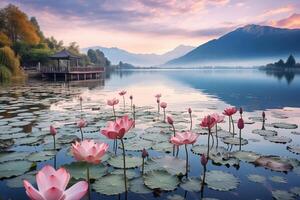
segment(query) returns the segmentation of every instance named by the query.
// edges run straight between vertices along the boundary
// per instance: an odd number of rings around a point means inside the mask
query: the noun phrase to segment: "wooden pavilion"
[[[54,63],[49,66],[44,66],[39,69],[40,73],[41,73],[42,77],[51,78],[55,81],[59,79],[64,79],[65,81],[82,80],[100,79],[104,79],[105,73],[105,68],[100,66],[85,66],[83,67],[79,66],[79,62],[81,58],[80,56],[76,55],[65,49],[63,49],[63,50],[54,54],[49,57],[50,59],[55,61]]]

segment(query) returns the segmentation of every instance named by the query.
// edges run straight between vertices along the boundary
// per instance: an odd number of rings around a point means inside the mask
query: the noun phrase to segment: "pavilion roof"
[[[80,59],[80,56],[76,55],[65,49],[63,49],[63,50],[54,54],[50,56],[49,57],[49,58],[54,59],[63,59],[67,60],[72,59]]]

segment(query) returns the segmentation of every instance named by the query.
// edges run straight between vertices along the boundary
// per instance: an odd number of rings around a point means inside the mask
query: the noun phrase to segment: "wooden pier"
[[[104,80],[105,78],[105,68],[100,66],[79,66],[78,64],[81,57],[73,54],[69,51],[65,49],[49,57],[52,61],[52,64],[48,66],[39,66],[38,69],[39,73],[41,74],[42,78],[47,78],[55,81],[59,80],[70,81],[78,80],[76,81],[83,80],[91,80],[100,79]]]

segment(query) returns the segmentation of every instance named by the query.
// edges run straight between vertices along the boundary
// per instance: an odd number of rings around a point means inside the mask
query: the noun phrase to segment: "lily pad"
[[[299,127],[295,124],[293,124],[282,122],[278,123],[272,123],[271,125],[276,128],[287,129],[295,129]]]
[[[140,136],[142,139],[151,141],[156,143],[169,141],[170,137],[169,135],[158,133],[146,133]]]
[[[295,198],[294,194],[292,193],[290,193],[284,190],[273,190],[272,193],[273,198],[277,200],[294,200]]]
[[[23,180],[26,180],[30,182],[30,183],[34,183],[36,180],[36,176],[35,176],[37,172],[31,172],[24,174],[20,176],[15,177],[7,180],[6,183],[7,186],[11,188],[20,188],[24,187],[23,182]]]
[[[179,183],[179,181],[177,177],[170,174],[166,171],[162,170],[159,170],[155,171],[151,171],[144,175],[144,182],[147,187],[151,189],[159,189],[167,191],[171,191],[175,189]]]
[[[177,194],[172,194],[174,195],[169,195],[167,196],[167,200],[182,200],[186,199],[182,196]]]
[[[147,194],[152,192],[152,190],[151,190],[144,185],[144,181],[142,177],[138,177],[140,178],[136,178],[130,181],[130,188],[129,188],[131,192],[137,193],[140,194]]]
[[[173,144],[172,144],[169,142],[159,142],[161,143],[157,143],[152,146],[152,149],[156,151],[162,152],[169,153],[173,151]]]
[[[117,175],[109,174],[95,181],[96,182],[92,184],[92,187],[96,192],[101,193],[107,195],[114,195],[119,194],[125,192],[124,179],[123,175]]]
[[[236,145],[240,145],[241,142],[241,145],[245,145],[249,143],[248,142],[246,139],[241,138],[241,141],[240,138],[236,137],[226,137],[221,140],[226,144]]]
[[[107,174],[108,168],[102,164],[95,165],[89,164],[85,162],[74,162],[63,166],[70,172],[70,173],[73,178],[76,179],[86,179],[87,175],[87,166],[89,167],[90,177],[93,179],[98,179],[103,176]]]
[[[125,158],[126,164],[126,168],[134,168],[138,167],[142,165],[142,159],[141,157],[127,156]],[[108,164],[116,168],[123,168],[123,156],[112,156],[108,161],[107,160]]]
[[[227,191],[232,190],[237,188],[239,184],[239,179],[234,176],[233,175],[222,171],[213,170],[206,173],[205,183],[207,184],[209,188],[220,191]]]
[[[278,143],[287,144],[285,143],[289,143],[293,140],[292,139],[284,136],[267,136],[269,137],[264,137],[265,139],[271,142]]]
[[[147,161],[145,167],[145,171],[146,173],[150,172],[154,170],[163,170],[173,175],[183,174],[185,173],[186,161],[170,156],[166,156],[164,157],[152,158],[152,159]]]
[[[300,154],[300,145],[290,145],[286,147],[288,148],[287,149],[291,152],[296,154]]]
[[[188,178],[186,181],[180,184],[180,187],[185,190],[191,192],[199,192],[200,190],[201,183],[200,179],[196,178]]]
[[[28,152],[14,152],[11,151],[7,152],[1,152],[0,155],[0,163],[3,162],[17,160],[24,160],[26,156],[27,157],[30,153]]]
[[[258,166],[262,166],[268,169],[275,170],[273,171],[287,172],[292,170],[293,168],[293,166],[289,162],[284,160],[279,157],[273,156],[263,156],[255,160],[254,164]]]
[[[247,162],[253,162],[260,157],[260,155],[254,152],[248,151],[234,151],[236,152],[232,152],[231,155],[232,156],[242,161]]]
[[[0,178],[8,178],[14,176],[18,176],[23,174],[31,169],[33,165],[33,163],[28,161],[22,160],[24,161],[11,161],[5,162],[0,164]]]
[[[272,176],[268,178],[270,179],[270,180],[277,183],[287,183],[287,179],[283,178],[285,177],[279,176]]]
[[[130,179],[128,180],[139,177],[139,173],[138,175],[137,172],[133,169],[129,169],[131,170],[126,170],[126,173],[127,179]],[[123,175],[124,171],[123,169],[117,169],[113,171],[112,170],[111,174],[119,175]]]
[[[253,182],[258,183],[264,183],[266,180],[267,179],[263,176],[255,174],[250,174],[252,175],[248,175],[248,179]]]
[[[292,131],[291,134],[296,135],[300,135],[300,132],[296,131]]]
[[[53,158],[56,154],[56,152],[54,151],[38,151],[40,152],[35,152],[30,154],[30,155],[27,156],[27,158],[29,161],[36,162],[45,161]]]
[[[298,196],[300,196],[300,187],[294,187],[289,190],[294,194]]]
[[[256,129],[252,131],[252,133],[257,134],[261,136],[276,136],[277,135],[277,131],[273,130],[266,130]]]
[[[131,139],[125,140],[124,142],[125,150],[128,151],[141,151],[145,148],[146,149],[150,149],[153,144],[151,141],[146,140],[138,138],[133,138]],[[119,148],[122,148],[121,142],[119,145]]]

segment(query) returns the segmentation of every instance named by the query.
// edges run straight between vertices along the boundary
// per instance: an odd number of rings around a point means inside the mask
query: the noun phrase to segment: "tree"
[[[20,65],[19,60],[15,55],[15,54],[11,48],[6,46],[1,48],[0,49],[0,65],[2,65],[9,69],[12,75],[20,75],[21,73],[21,69],[19,67]]]
[[[37,33],[40,38],[40,41],[44,41],[45,39],[45,37],[42,31],[41,30],[37,20],[35,17],[31,17],[30,20],[30,21],[34,27]]]
[[[295,67],[296,61],[294,57],[292,56],[294,55],[290,55],[287,60],[285,64],[287,67]]]
[[[108,67],[110,66],[110,62],[105,56],[103,52],[101,52],[98,48],[97,50],[89,49],[87,53],[88,57],[89,57],[90,61],[96,65],[102,66],[104,67]]]
[[[46,38],[45,41],[45,42],[50,49],[55,51],[59,51],[63,49],[64,48],[63,45],[63,41],[59,40],[61,41],[57,41],[52,35],[50,38]]]
[[[96,53],[93,49],[89,49],[87,53],[87,55],[92,63],[97,64],[98,61]]]
[[[25,13],[24,13],[17,7],[11,4],[6,7],[0,10],[0,31],[4,32],[9,38],[12,42],[13,43],[17,42],[18,41],[22,41],[26,42],[30,44],[35,44],[39,43],[40,39],[37,32],[35,27],[34,26],[30,21]]]
[[[80,54],[79,49],[79,45],[75,42],[71,42],[67,48],[71,53],[78,55]]]

